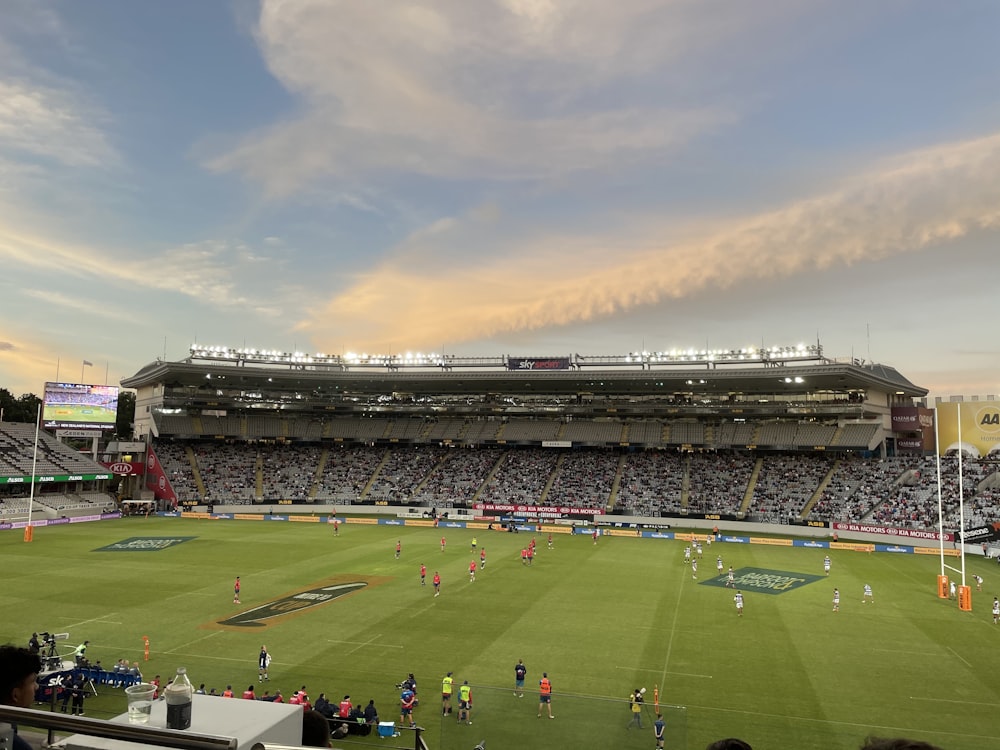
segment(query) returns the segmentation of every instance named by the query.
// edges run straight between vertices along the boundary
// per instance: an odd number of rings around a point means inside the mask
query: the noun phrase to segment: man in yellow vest
[[[453,681],[452,672],[448,672],[442,682],[442,715],[445,716],[451,713],[452,708],[450,703],[453,692]]]
[[[471,688],[466,679],[459,689],[459,709],[458,722],[466,721],[471,725],[471,709],[472,705]]]

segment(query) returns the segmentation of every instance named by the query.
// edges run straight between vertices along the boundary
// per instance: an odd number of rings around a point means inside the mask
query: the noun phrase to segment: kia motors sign
[[[102,462],[102,465],[106,467],[114,474],[120,476],[128,476],[141,474],[144,463],[143,461],[130,462],[124,461],[110,463]]]

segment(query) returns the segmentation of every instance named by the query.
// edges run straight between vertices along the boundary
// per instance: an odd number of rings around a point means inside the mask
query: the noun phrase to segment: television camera
[[[63,633],[51,633],[47,631],[33,634],[29,642],[29,649],[35,653],[38,653],[42,661],[42,667],[44,671],[54,671],[62,668],[62,661],[57,652],[57,641],[68,640],[70,636],[69,632]]]

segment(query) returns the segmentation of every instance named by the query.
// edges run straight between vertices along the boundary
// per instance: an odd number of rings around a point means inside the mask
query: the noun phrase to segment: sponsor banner
[[[12,524],[8,522],[3,522],[5,523],[0,523],[0,530],[9,530],[13,528],[13,524]]]
[[[918,438],[897,438],[896,443],[896,451],[900,454],[919,454],[923,452],[924,448],[923,441]]]
[[[264,520],[265,517],[264,514],[251,514],[237,513],[232,515],[226,514],[222,514],[217,517],[221,517],[219,518],[228,517],[233,518],[237,520]]]
[[[286,515],[275,515],[265,515],[263,520],[276,521],[288,521],[289,517]]]
[[[810,520],[806,520],[804,521],[797,521],[793,522],[793,525],[796,525],[814,528],[826,528],[829,526],[829,522],[824,521]]]
[[[635,528],[604,528],[600,531],[602,535],[611,536],[622,536],[635,537],[642,536],[641,529]]]
[[[293,516],[289,516],[287,520],[294,522],[319,522],[322,520],[320,518],[313,516],[303,516],[295,515]]]
[[[951,402],[938,403],[937,410],[939,450],[942,454],[959,447],[959,432],[963,448],[974,452],[980,457],[984,457],[1000,445],[1000,401],[980,401],[967,403]]]
[[[716,540],[721,542],[733,543],[750,544],[750,538],[748,537],[734,536],[722,535]]]
[[[86,438],[100,437],[103,434],[101,430],[66,429],[57,429],[56,432],[57,437]]]
[[[792,546],[798,547],[817,548],[829,549],[829,542],[824,541],[806,540],[792,540]]]
[[[175,537],[133,537],[93,550],[94,551],[119,552],[141,552],[158,551],[181,544],[197,537],[191,536],[179,536]]]
[[[379,518],[377,521],[378,525],[402,526],[406,525],[404,520],[398,519],[389,519]]]
[[[374,525],[379,523],[378,519],[372,518],[356,518],[351,520],[351,524]]]
[[[751,592],[774,595],[785,593],[826,578],[824,576],[756,568],[741,568],[735,572],[735,588],[744,592]],[[700,582],[700,585],[705,585],[719,587],[726,587],[729,575],[725,574]]]
[[[939,547],[914,547],[913,550],[914,554],[933,555],[940,555],[942,551]],[[958,557],[960,554],[959,550],[950,548],[942,550],[945,557]]]
[[[836,549],[856,551],[867,552],[872,552],[876,548],[874,544],[840,542],[831,542],[829,546],[832,549]]]
[[[99,474],[52,474],[36,475],[32,479],[31,475],[19,476],[0,477],[0,485],[5,484],[31,484],[34,478],[34,483],[58,483],[74,481],[86,481],[105,480],[110,479],[112,475],[109,473],[101,473]]]
[[[541,444],[542,447],[557,448],[572,448],[572,442],[563,440],[543,440]]]
[[[232,520],[234,517],[234,515],[229,513],[220,513],[216,514],[212,514],[211,517],[215,520]]]
[[[570,366],[570,361],[568,357],[545,358],[516,358],[510,357],[507,364],[508,370],[534,371],[551,370],[567,370]]]
[[[202,519],[210,519],[214,518],[213,514],[206,512],[196,511],[184,513],[183,517],[187,518]],[[177,514],[170,514],[173,515],[179,515]]]
[[[913,547],[905,547],[894,545],[888,545],[876,544],[874,549],[878,552],[900,553],[907,554],[913,554]]]
[[[442,522],[439,521],[439,528],[456,528],[460,529],[466,527],[466,524],[463,522],[450,521]]]
[[[780,539],[764,537],[765,538],[757,537],[750,537],[750,544],[756,544],[778,546],[793,546],[792,539]]]
[[[903,538],[937,540],[941,538],[938,532],[929,530],[909,529],[853,523],[835,522],[831,527],[837,531],[845,531],[859,533],[868,533]],[[946,532],[943,537],[945,541],[951,541],[955,538],[953,534]]]
[[[407,526],[430,527],[436,526],[434,520],[418,519],[407,520],[406,524]]]
[[[920,426],[917,407],[913,406],[902,407],[898,406],[891,408],[891,416],[892,430],[895,432],[911,432],[920,430]]]
[[[680,532],[675,532],[675,539],[693,542],[707,542],[707,538],[712,534],[704,533]]]
[[[991,525],[984,525],[964,530],[963,539],[967,543],[991,541],[1000,538],[1000,523],[995,523]]]
[[[738,516],[734,514],[691,513],[685,512],[668,511],[660,514],[664,517],[679,518],[724,521],[735,521],[740,520]]]
[[[343,582],[333,582],[317,585],[313,587],[286,595],[280,598],[247,610],[215,623],[209,626],[239,627],[244,628],[264,628],[288,618],[330,603],[363,589],[370,585],[376,585],[383,579],[368,579]]]
[[[101,464],[109,469],[114,474],[120,476],[136,475],[141,474],[146,462],[141,460],[140,461],[124,462],[126,461],[114,462],[101,462]]]
[[[176,505],[177,497],[152,446],[150,444],[145,461],[146,488],[152,490],[157,499],[164,500]]]
[[[569,506],[548,506],[480,503],[475,503],[473,509],[486,513],[502,513],[517,514],[525,516],[536,515],[558,516],[563,515],[582,515],[591,516],[604,515],[605,511],[601,509]]]
[[[561,525],[540,525],[538,529],[540,533],[568,534],[572,534],[573,530],[571,526]]]
[[[676,538],[675,532],[665,532],[656,531],[652,532],[642,532],[642,538],[667,539],[672,540]]]
[[[109,512],[100,514],[100,520],[107,520],[121,518],[121,513],[118,511]]]

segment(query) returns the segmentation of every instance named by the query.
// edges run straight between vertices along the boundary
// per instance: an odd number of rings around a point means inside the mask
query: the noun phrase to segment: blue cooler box
[[[380,722],[378,725],[378,735],[380,738],[397,736],[395,730],[395,726],[394,722]]]

